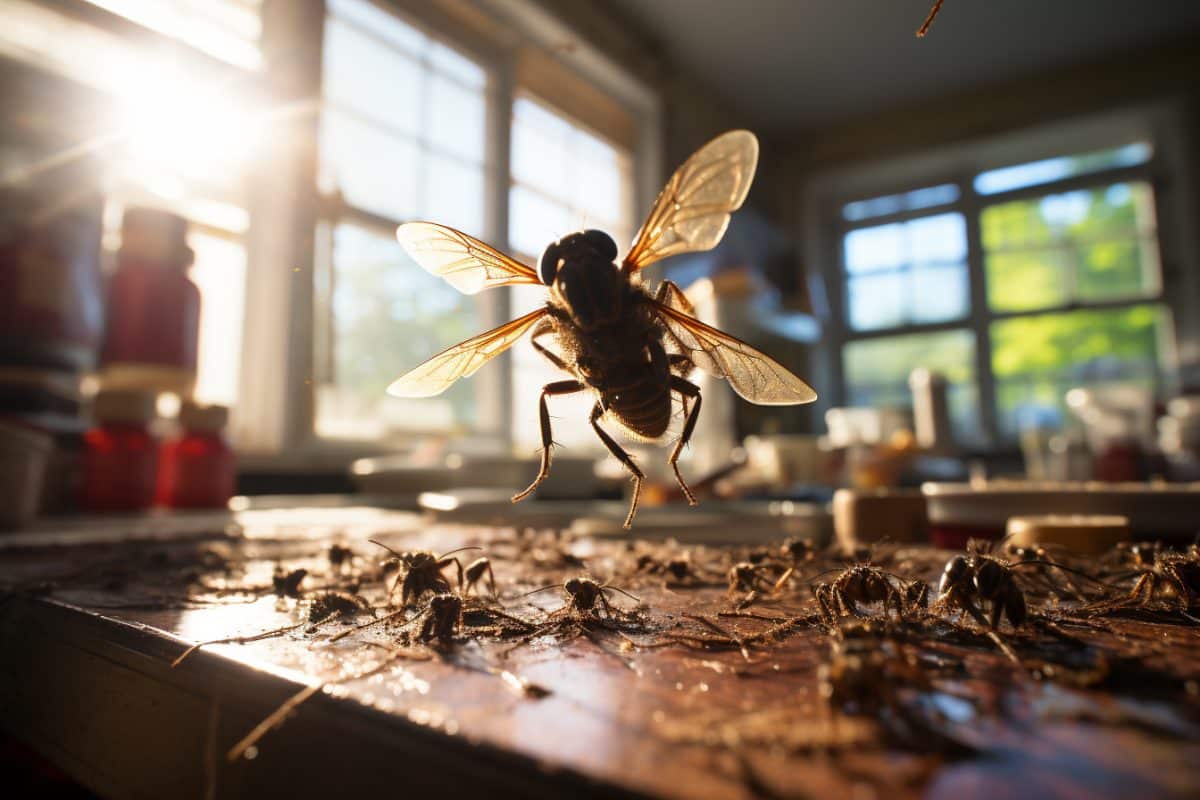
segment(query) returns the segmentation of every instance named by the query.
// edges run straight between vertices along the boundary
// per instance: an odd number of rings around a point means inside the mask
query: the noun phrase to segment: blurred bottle
[[[190,397],[195,384],[199,327],[200,293],[186,274],[194,255],[186,243],[187,220],[169,212],[146,208],[128,208],[122,222],[122,244],[117,256],[117,267],[109,286],[108,321],[101,359],[100,384],[103,388],[175,393],[184,398]]]
[[[1146,478],[1146,453],[1151,439],[1155,415],[1153,398],[1149,392],[1139,387],[1122,385],[1095,389],[1075,388],[1066,394],[1066,403],[1085,425],[1087,440],[1093,456],[1093,479],[1108,482],[1136,481]]]
[[[91,511],[128,511],[145,509],[154,504],[158,455],[158,442],[149,429],[156,416],[156,393],[124,390],[102,390],[93,399],[93,417],[96,425],[85,434],[83,506]]]
[[[925,452],[933,454],[947,453],[955,448],[948,404],[948,381],[942,374],[921,367],[913,370],[909,375],[908,382],[912,394],[914,430],[917,445]]]
[[[234,491],[236,458],[223,434],[228,418],[228,410],[222,406],[206,406],[187,401],[181,405],[178,419],[182,430],[182,436],[164,443],[160,456],[157,498],[160,505],[176,508],[224,508]]]

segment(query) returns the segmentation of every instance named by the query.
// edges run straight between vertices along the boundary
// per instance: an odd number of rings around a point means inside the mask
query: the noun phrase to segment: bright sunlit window
[[[441,222],[482,238],[486,195],[485,129],[488,74],[479,63],[367,0],[331,0],[325,27],[319,185],[339,214],[321,225],[317,297],[317,434],[324,437],[374,439],[400,432],[443,432],[470,428],[477,420],[476,384],[464,380],[434,399],[408,400],[389,397],[384,390],[395,377],[435,353],[479,331],[482,322],[475,301],[425,271],[407,257],[393,236],[397,224],[418,218]]]
[[[950,407],[957,435],[965,442],[1014,437],[1025,420],[1064,416],[1064,394],[1072,387],[1130,383],[1155,391],[1171,322],[1164,303],[1154,191],[1142,173],[1154,151],[1145,141],[1119,147],[989,170],[959,184],[943,184],[842,204],[841,260],[844,323],[841,350],[846,404],[909,406],[908,373],[920,365],[942,372],[950,381]],[[990,372],[976,375],[981,354]],[[982,307],[973,306],[972,297],[984,297]]]
[[[543,103],[524,96],[514,103],[512,138],[512,182],[510,190],[510,243],[515,253],[535,264],[545,246],[569,233],[588,228],[604,229],[617,242],[620,253],[628,249],[633,234],[631,155]],[[538,400],[542,385],[567,378],[528,345],[513,348],[513,439],[519,452],[540,448]],[[599,446],[586,421],[595,399],[589,394],[551,398],[551,414],[569,421],[554,430],[555,442],[581,449]],[[513,309],[520,314],[544,302],[545,289],[538,287],[513,287]]]

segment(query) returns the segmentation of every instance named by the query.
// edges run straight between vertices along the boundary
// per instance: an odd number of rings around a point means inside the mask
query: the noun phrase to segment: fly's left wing
[[[388,394],[399,397],[417,398],[435,396],[448,388],[459,379],[473,374],[485,363],[508,349],[545,315],[546,309],[540,308],[494,329],[462,342],[436,355],[394,381],[387,389]]]
[[[656,311],[669,332],[699,368],[715,376],[726,378],[737,393],[746,400],[759,405],[795,405],[808,403],[818,399],[815,391],[804,381],[773,359],[738,339],[668,305],[655,302]]]
[[[759,150],[757,138],[748,130],[734,130],[715,138],[695,153],[673,174],[660,194],[623,262],[624,272],[633,272],[665,257],[681,253],[707,251],[719,243],[730,221],[730,214],[742,205],[753,181]]]
[[[469,235],[450,227],[428,222],[414,222],[400,225],[396,233],[397,238],[408,254],[427,271],[443,278],[464,294],[474,294],[484,289],[515,284],[542,284],[534,269],[517,261]]]

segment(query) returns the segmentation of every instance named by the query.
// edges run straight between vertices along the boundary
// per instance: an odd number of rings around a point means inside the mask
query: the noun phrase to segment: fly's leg
[[[535,327],[530,338],[530,342],[536,351],[559,369],[571,375],[571,371],[567,364],[556,354],[543,345],[538,340],[539,338],[554,332],[554,329],[548,320],[544,320]]]
[[[548,476],[551,466],[553,441],[547,398],[551,396],[570,394],[582,391],[587,387],[577,380],[564,380],[551,383],[544,386],[539,399],[540,426],[542,443],[541,462],[539,473],[529,487],[510,498],[514,504],[528,497]]]
[[[695,308],[684,292],[673,281],[665,280],[660,283],[654,298],[658,302],[681,311],[691,316],[696,316]]]
[[[602,406],[597,402],[590,416],[590,423],[598,437],[612,455],[618,459],[632,474],[634,484],[631,503],[628,513],[623,525],[627,529],[631,528],[638,505],[641,486],[645,476],[629,454],[606,432],[601,428],[598,421],[604,412]]]
[[[687,398],[691,397],[696,401],[687,415],[682,433],[668,460],[669,464],[673,470],[678,483],[689,504],[693,506],[698,504],[696,497],[686,483],[681,474],[677,463],[683,449],[688,443],[694,431],[701,405],[700,388],[680,376],[672,376],[671,383],[671,389],[680,393],[686,408]]]

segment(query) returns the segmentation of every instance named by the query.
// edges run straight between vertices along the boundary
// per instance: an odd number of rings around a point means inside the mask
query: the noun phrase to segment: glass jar
[[[149,428],[156,415],[156,393],[121,390],[101,390],[92,402],[95,426],[84,435],[84,474],[82,503],[85,509],[92,511],[134,511],[148,508],[154,503],[159,444]]]
[[[178,419],[183,432],[179,438],[166,442],[161,449],[157,498],[160,505],[176,508],[218,508],[226,506],[234,491],[236,458],[223,433],[228,419],[228,411],[224,406],[202,405],[187,400],[181,406]]]

